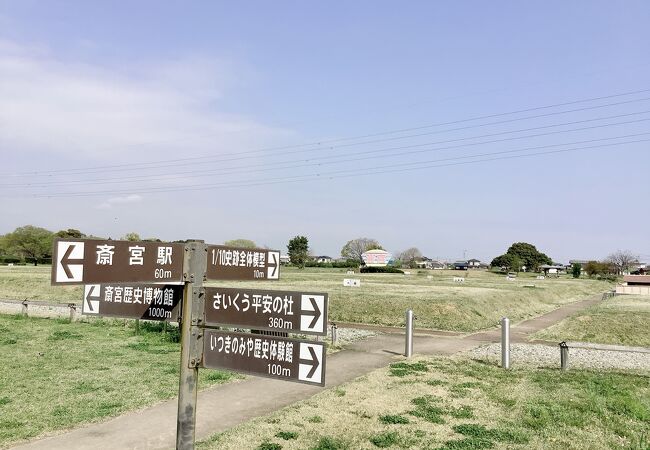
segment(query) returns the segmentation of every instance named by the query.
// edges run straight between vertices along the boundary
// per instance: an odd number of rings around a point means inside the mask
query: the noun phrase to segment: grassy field
[[[598,304],[537,333],[533,337],[537,339],[553,340],[558,342],[564,340],[650,347],[650,297],[638,295],[620,295],[608,299]]]
[[[498,448],[545,449],[598,449],[621,448],[643,450],[650,448],[650,376],[603,372],[571,371],[517,369],[506,371],[493,366],[458,357],[451,359],[423,359],[405,363],[395,363],[390,368],[380,369],[345,385],[320,393],[312,398],[229,430],[199,444],[200,449],[245,450],[309,449],[314,450],[400,448],[427,449],[475,449]]]
[[[51,266],[0,266],[0,299],[19,300],[45,301],[63,303],[68,303],[75,302],[80,304],[83,294],[83,286],[50,286],[50,280]]]
[[[305,269],[283,268],[280,282],[234,282],[208,283],[208,285],[238,286],[323,292],[330,293],[330,320],[396,326],[403,326],[405,309],[413,308],[417,316],[416,327],[463,331],[474,331],[494,326],[503,315],[515,321],[543,314],[563,304],[585,298],[612,288],[610,283],[593,280],[565,278],[537,280],[534,274],[522,274],[514,281],[507,281],[503,275],[480,271],[412,271],[412,275],[390,274],[365,274],[345,275],[345,269]],[[0,299],[21,299],[57,301],[64,303],[81,301],[83,290],[79,287],[50,287],[49,267],[0,267]],[[361,278],[361,288],[342,287],[343,278]],[[454,283],[454,276],[465,276],[465,283]]]
[[[306,290],[328,292],[330,297],[330,320],[397,326],[404,326],[404,310],[412,308],[417,316],[416,327],[463,331],[472,331],[495,326],[501,317],[507,316],[516,321],[545,313],[563,304],[585,298],[611,288],[610,284],[594,280],[565,278],[536,280],[535,275],[523,274],[515,281],[507,281],[504,276],[483,271],[411,271],[413,275],[389,274],[364,274],[346,275],[344,270],[330,269],[306,269],[301,271],[289,269],[283,272],[279,282],[253,283],[239,283],[243,286],[265,286],[270,288]],[[361,288],[342,287],[343,278],[361,278]],[[454,276],[465,276],[465,282],[461,284],[453,281]],[[535,284],[534,288],[524,287]]]
[[[0,315],[0,353],[2,360],[0,367],[0,449],[18,441],[118,415],[126,411],[140,408],[177,395],[180,358],[180,348],[177,339],[177,329],[162,333],[160,324],[142,324],[140,334],[136,336],[131,322],[127,328],[122,321],[69,322],[65,320],[39,319]],[[221,371],[202,370],[200,380],[202,387],[231,380],[233,375]]]

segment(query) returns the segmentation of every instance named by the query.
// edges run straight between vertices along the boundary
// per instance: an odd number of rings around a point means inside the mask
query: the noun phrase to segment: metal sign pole
[[[185,248],[184,275],[186,281],[182,307],[182,316],[180,324],[181,344],[181,357],[177,422],[177,429],[176,450],[194,450],[196,414],[199,357],[195,354],[198,341],[203,334],[198,327],[199,319],[197,312],[203,300],[202,286],[206,268],[206,256],[207,246],[201,241],[189,241]]]

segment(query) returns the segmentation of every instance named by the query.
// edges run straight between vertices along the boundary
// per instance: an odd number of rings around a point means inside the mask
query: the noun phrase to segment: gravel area
[[[337,345],[342,346],[360,340],[366,339],[367,338],[379,334],[373,331],[360,329],[350,328],[338,328],[337,331],[338,341]],[[329,344],[331,341],[331,327],[328,327],[328,332],[326,340]]]
[[[569,368],[600,369],[619,369],[650,372],[650,353],[643,353],[616,351],[609,351],[569,348]],[[524,366],[529,367],[560,368],[560,351],[559,346],[551,346],[535,344],[511,344],[510,357],[511,367]],[[471,358],[494,363],[500,363],[501,357],[501,344],[487,344],[471,350],[465,353]]]

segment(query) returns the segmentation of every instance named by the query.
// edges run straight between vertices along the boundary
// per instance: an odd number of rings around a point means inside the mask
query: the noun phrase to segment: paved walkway
[[[262,378],[251,377],[243,381],[231,383],[204,390],[198,394],[196,440],[204,439],[255,417],[261,416],[316,394],[324,388]],[[136,412],[132,412],[102,423],[94,424],[75,429],[63,434],[41,439],[16,448],[25,449],[69,450],[94,448],[101,449],[149,449],[172,448],[175,444],[177,400],[173,399]],[[380,335],[352,344],[347,349],[327,357],[326,389],[335,386],[401,359],[404,351],[404,333],[389,333]],[[450,355],[473,348],[486,342],[499,342],[500,330],[493,330],[464,336],[450,336],[415,333],[414,349],[419,355]],[[572,314],[597,302],[599,297],[567,305],[537,318],[522,322],[511,327],[511,338],[524,340],[529,334],[547,327]]]

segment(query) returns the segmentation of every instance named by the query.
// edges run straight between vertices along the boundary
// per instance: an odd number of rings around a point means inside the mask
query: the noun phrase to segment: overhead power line
[[[169,159],[153,162],[131,163],[104,165],[79,168],[23,172],[19,173],[6,173],[2,176],[9,177],[37,175],[51,175],[81,172],[120,170],[143,170],[168,167],[175,167],[184,162],[188,165],[202,163],[209,161],[214,162],[254,158],[254,156],[242,156],[279,150],[298,149],[308,147],[317,147],[305,151],[318,151],[328,144],[415,131],[431,128],[499,117],[577,104],[650,92],[650,88],[639,90],[548,105],[451,121],[437,123],[376,133],[355,136],[280,147],[273,147],[237,152],[218,156],[210,155],[195,157]],[[601,108],[649,100],[650,98],[642,98],[613,103],[582,108],[566,111],[562,111],[495,122],[413,135],[401,136],[377,140],[333,146],[329,149],[372,143],[383,142],[391,140],[404,139],[422,136],[506,123],[516,121]],[[281,154],[292,154],[299,153],[306,150],[295,150],[290,152],[275,152],[274,156]],[[234,155],[235,159],[223,159],[223,156]]]
[[[524,129],[507,131],[477,136],[405,146],[363,151],[351,154],[339,155],[333,160],[332,155],[317,158],[298,163],[294,161],[284,161],[273,163],[240,166],[198,171],[176,172],[168,176],[156,174],[147,176],[106,178],[87,180],[53,181],[39,183],[13,184],[0,185],[6,188],[12,187],[19,188],[30,187],[75,186],[83,186],[104,184],[129,183],[152,181],[166,181],[186,178],[181,175],[189,175],[196,177],[218,175],[224,175],[286,169],[327,165],[371,159],[394,157],[471,147],[489,144],[547,136],[587,130],[599,129],[648,121],[650,118],[604,124],[592,126],[512,137],[441,147],[389,153],[380,155],[375,154],[388,151],[464,141],[484,137],[490,137],[561,126],[640,114],[650,114],[649,110],[634,113],[562,123]]]
[[[33,198],[76,197],[85,197],[101,195],[135,194],[152,193],[177,192],[226,188],[261,186],[306,181],[313,181],[319,179],[332,179],[420,170],[437,167],[442,167],[527,157],[564,153],[591,149],[602,148],[646,142],[650,142],[649,138],[630,141],[578,147],[566,149],[543,151],[516,155],[512,153],[525,151],[523,149],[486,153],[479,155],[471,155],[426,161],[422,161],[371,167],[361,170],[357,169],[341,170],[288,177],[274,178],[252,182],[228,182],[188,185],[180,187],[171,187],[151,188],[136,190],[109,190],[86,192],[63,192],[34,195]]]

